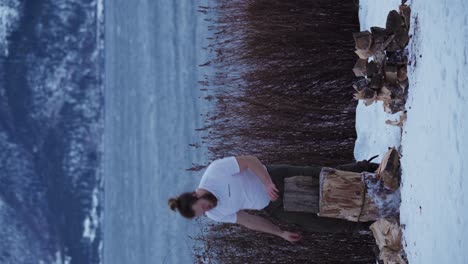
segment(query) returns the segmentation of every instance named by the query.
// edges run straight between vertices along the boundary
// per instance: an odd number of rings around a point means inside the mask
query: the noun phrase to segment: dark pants
[[[292,224],[296,224],[302,226],[305,230],[313,232],[345,232],[356,231],[368,228],[369,225],[365,223],[358,223],[350,222],[345,220],[330,218],[319,217],[315,214],[311,213],[287,212],[283,210],[284,179],[289,177],[298,176],[306,176],[318,179],[322,168],[321,166],[301,166],[279,165],[268,165],[266,167],[273,181],[280,193],[280,198],[275,201],[273,201],[264,209],[271,217],[284,222]],[[366,171],[373,171],[377,168],[378,164],[372,163],[362,164],[364,163],[352,163],[335,167],[340,170],[359,172]]]

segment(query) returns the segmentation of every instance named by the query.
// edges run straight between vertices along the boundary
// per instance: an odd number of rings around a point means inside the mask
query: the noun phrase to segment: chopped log
[[[409,81],[407,77],[406,79],[402,81],[398,81],[400,82],[398,83],[404,94],[406,92],[409,86]]]
[[[361,59],[367,59],[371,57],[375,54],[375,50],[370,49],[368,50],[356,50],[355,52],[359,57]]]
[[[380,45],[379,45],[378,49],[381,50],[385,50],[388,45],[394,40],[395,34],[393,34],[389,36],[385,41],[385,42]]]
[[[359,49],[354,52],[359,56],[360,59],[367,59],[377,54],[382,54],[382,57],[385,57],[383,53],[387,46],[392,42],[394,38],[394,34],[393,34],[383,43],[373,43],[370,48],[371,49],[365,50],[364,50]],[[382,60],[376,60],[381,64]]]
[[[367,88],[363,90],[363,99],[372,99],[376,96],[376,92],[373,90],[369,88]]]
[[[372,104],[376,101],[377,96],[377,92],[367,87],[362,90],[354,94],[354,99],[359,100],[363,100],[363,101],[366,107]]]
[[[372,61],[368,63],[367,67],[367,71],[366,73],[368,78],[372,78],[374,75],[379,73],[379,67],[376,62]]]
[[[397,33],[400,30],[405,26],[405,24],[402,17],[400,15],[396,10],[391,10],[387,16],[386,27],[387,32]]]
[[[406,91],[401,88],[401,83],[396,84],[392,84],[392,83],[387,82],[384,84],[384,88],[389,90],[391,94],[391,100],[387,101],[384,105],[385,112],[394,114],[395,113],[405,110],[406,96]],[[379,96],[377,96],[378,100]]]
[[[353,71],[356,77],[364,77],[365,75],[368,62],[367,59],[358,59],[353,69]]]
[[[393,114],[404,110],[406,101],[405,99],[406,97],[406,91],[402,89],[399,85],[401,85],[400,83],[396,84],[394,84],[386,82],[381,90],[378,95],[376,99],[384,101],[384,108],[385,112]],[[391,92],[389,96],[387,95],[382,99],[383,96],[381,95],[383,90]]]
[[[403,28],[403,29],[398,30],[395,34],[395,39],[401,49],[404,49],[408,43],[409,41],[409,35],[408,30],[407,30]]]
[[[385,123],[390,125],[397,126],[401,128],[406,120],[407,116],[407,115],[406,111],[402,111],[404,112],[400,115],[399,120],[386,120],[386,122]]]
[[[383,80],[383,76],[380,74],[374,74],[372,78],[371,79],[369,86],[372,90],[378,91],[382,88],[384,83]]]
[[[399,225],[396,220],[390,219],[385,219],[383,218],[378,220],[370,226],[370,228],[376,241],[376,243],[380,251],[379,259],[383,260],[384,263],[403,264],[407,263],[401,254],[403,249],[402,240],[402,231]]]
[[[403,255],[404,253],[395,252],[385,247],[380,251],[379,255],[379,259],[383,261],[383,264],[405,264],[409,263],[403,258]]]
[[[362,180],[360,173],[342,171],[330,168],[324,167],[320,174],[320,187],[319,216],[345,219],[349,221],[360,222],[375,221],[379,216],[379,210],[373,201],[372,201],[366,197],[366,188],[365,184]]]
[[[386,48],[386,51],[393,52],[395,52],[401,50],[401,48],[399,44],[396,40],[392,40]]]
[[[405,99],[401,98],[397,98],[393,99],[385,110],[388,113],[394,114],[398,112],[406,110],[405,109],[405,103],[406,103]]]
[[[403,66],[398,67],[397,78],[399,82],[402,82],[408,79],[407,74],[407,65],[403,65]]]
[[[402,235],[401,229],[397,222],[393,219],[389,219],[381,218],[371,225],[370,228],[373,234],[380,251],[385,247],[395,251],[399,251],[403,248],[401,243]]]
[[[401,177],[400,160],[400,156],[397,150],[394,147],[389,149],[389,150],[385,155],[379,167],[376,172],[378,176],[382,181],[385,187],[392,191],[394,191],[398,189],[400,185]]]
[[[315,178],[311,177],[301,176],[291,177],[285,178],[285,185],[283,202],[284,206],[284,211],[300,212],[317,213],[319,212],[319,180]]]
[[[368,106],[373,104],[376,100],[375,97],[376,99],[375,95],[373,98],[366,99],[362,98],[358,98],[358,94],[354,94],[354,98],[357,100],[362,100],[365,106]],[[375,91],[374,92],[375,94]]]
[[[391,64],[398,65],[406,65],[408,64],[408,60],[407,56],[404,51],[398,50],[400,51],[391,52],[387,50],[387,62]]]
[[[358,50],[369,50],[372,44],[373,40],[372,33],[366,30],[358,33],[354,33],[353,35],[355,42],[355,48]]]
[[[376,99],[376,100],[385,102],[384,103],[384,105],[386,104],[390,104],[390,103],[392,99],[391,95],[392,95],[390,90],[386,87],[388,86],[386,83],[378,93]]]
[[[373,102],[374,104],[376,100],[375,99],[375,98],[371,99],[367,99],[363,100],[365,106],[369,106],[373,104]]]
[[[386,60],[386,55],[384,50],[380,49],[376,51],[373,57],[373,61],[379,66],[384,64]]]
[[[355,99],[357,100],[361,100],[374,99],[377,95],[376,91],[373,90],[367,87],[366,87],[354,94]]]
[[[399,12],[402,17],[405,24],[406,31],[407,30],[409,30],[410,26],[411,9],[408,5],[402,4],[399,8]]]
[[[388,33],[385,28],[377,27],[371,27],[371,32],[375,43],[384,43],[389,34]]]
[[[391,93],[391,96],[392,100],[399,99],[403,99],[405,98],[405,94],[403,90],[399,87],[399,85],[391,83],[385,83],[384,87],[385,86]]]
[[[368,82],[366,78],[363,78],[359,80],[353,84],[353,88],[357,91],[355,92],[359,92],[366,88],[368,88]]]
[[[385,67],[385,71],[384,69],[385,75],[385,81],[394,84],[396,84],[397,80],[398,80],[397,75],[398,71],[397,66],[393,65],[386,64]]]

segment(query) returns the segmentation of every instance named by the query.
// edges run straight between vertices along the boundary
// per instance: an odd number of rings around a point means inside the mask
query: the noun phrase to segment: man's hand
[[[237,218],[236,223],[244,226],[250,229],[276,235],[280,237],[291,242],[296,242],[301,239],[301,235],[298,233],[290,232],[282,230],[277,226],[270,221],[262,217],[256,215],[252,215],[242,210],[237,212]]]
[[[287,231],[282,231],[281,235],[280,236],[284,239],[290,242],[296,242],[302,239],[301,235],[299,233],[295,233]]]
[[[279,192],[274,183],[270,183],[266,185],[266,190],[269,197],[271,201],[273,201],[277,200],[279,196],[278,193]]]

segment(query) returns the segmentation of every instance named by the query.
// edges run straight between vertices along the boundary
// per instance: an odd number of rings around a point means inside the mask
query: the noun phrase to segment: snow
[[[96,237],[96,233],[99,226],[100,221],[99,215],[97,209],[99,204],[99,200],[98,198],[99,192],[97,188],[97,187],[93,190],[92,203],[92,207],[90,211],[88,216],[85,219],[83,225],[84,228],[83,235],[84,238],[88,238],[92,243]]]
[[[7,1],[9,0],[1,0],[0,3],[0,55],[2,52],[4,57],[8,56],[8,36],[16,27],[20,18],[20,14],[19,10],[21,5],[20,2],[13,0]]]
[[[55,254],[55,260],[54,258],[50,264],[71,264],[71,262],[72,258],[69,256],[63,254],[62,252],[58,251]],[[38,264],[45,264],[48,262],[45,262],[39,259]]]
[[[398,113],[392,115],[384,112],[382,102],[375,103],[369,106],[365,106],[361,100],[358,104],[356,111],[356,125],[357,139],[355,143],[355,148],[354,155],[357,160],[366,160],[376,155],[380,155],[373,160],[376,162],[380,162],[384,155],[388,150],[389,147],[397,147],[400,145],[401,137],[401,129],[396,126],[386,125],[385,120],[397,120],[400,114]]]
[[[468,248],[468,229],[466,225],[468,217],[466,190],[468,186],[468,178],[463,175],[468,165],[468,124],[468,118],[465,114],[468,109],[466,84],[468,80],[468,66],[467,62],[468,50],[468,2],[464,0],[414,0],[409,3],[412,9],[411,30],[412,38],[409,45],[410,63],[408,72],[410,83],[408,101],[406,105],[408,112],[400,143],[400,129],[384,124],[387,117],[379,106],[366,107],[359,104],[356,116],[356,126],[358,137],[355,148],[356,159],[362,159],[374,154],[381,153],[385,147],[401,145],[402,177],[400,219],[403,226],[404,244],[409,263],[468,263],[468,256],[464,253]],[[367,29],[371,26],[384,26],[387,13],[393,9],[397,9],[401,1],[360,0],[360,15],[361,29]]]

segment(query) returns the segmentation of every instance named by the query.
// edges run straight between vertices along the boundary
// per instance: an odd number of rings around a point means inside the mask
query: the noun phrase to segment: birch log
[[[349,221],[360,222],[374,221],[379,218],[379,209],[366,195],[366,188],[365,184],[362,180],[360,173],[348,172],[324,167],[321,172],[320,179],[319,216],[324,217],[339,218],[344,219]]]

